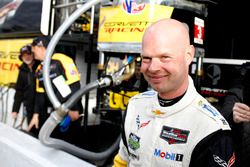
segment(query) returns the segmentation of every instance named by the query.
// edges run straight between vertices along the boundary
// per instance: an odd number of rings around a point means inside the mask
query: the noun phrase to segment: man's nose
[[[161,64],[159,59],[157,58],[152,58],[151,61],[150,65],[148,70],[151,71],[158,71],[160,68]]]

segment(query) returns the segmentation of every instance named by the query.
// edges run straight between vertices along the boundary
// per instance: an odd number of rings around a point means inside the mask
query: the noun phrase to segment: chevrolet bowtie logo
[[[165,113],[163,112],[162,112],[159,110],[153,110],[152,112],[156,115],[161,115]]]

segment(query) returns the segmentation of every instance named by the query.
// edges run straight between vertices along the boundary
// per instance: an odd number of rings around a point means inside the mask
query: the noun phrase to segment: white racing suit
[[[226,167],[235,166],[234,164],[235,158],[230,135],[230,128],[227,122],[216,109],[212,106],[201,96],[197,92],[193,84],[191,77],[189,77],[189,87],[182,99],[173,105],[168,107],[162,107],[159,105],[157,92],[153,91],[148,91],[134,96],[129,102],[125,122],[123,138],[120,144],[119,156],[125,163],[128,167],[189,167],[212,167],[216,166],[221,167]]]

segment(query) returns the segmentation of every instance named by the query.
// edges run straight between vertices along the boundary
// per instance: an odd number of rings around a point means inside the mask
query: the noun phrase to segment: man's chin
[[[155,84],[151,84],[151,87],[156,91],[160,92],[161,91],[161,87],[159,85]]]

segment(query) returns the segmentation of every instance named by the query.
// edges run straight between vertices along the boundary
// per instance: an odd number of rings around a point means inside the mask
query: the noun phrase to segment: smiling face
[[[26,53],[28,52],[24,53],[21,55],[21,57],[22,61],[28,65],[32,63],[34,59],[34,58],[32,53]]]
[[[176,21],[171,19],[165,19],[150,26],[146,31],[143,38],[142,45],[142,58],[141,71],[146,79],[153,89],[159,92],[159,95],[163,98],[174,98],[183,94],[186,90],[188,86],[188,69],[194,55],[194,47],[189,44],[189,36],[187,30],[182,23]]]

